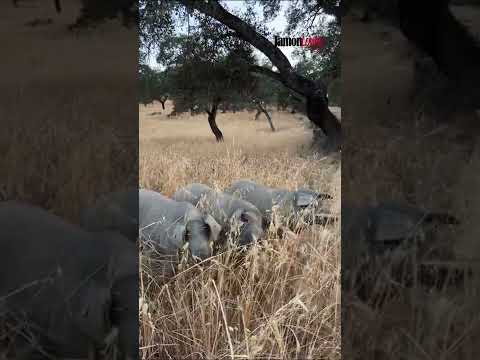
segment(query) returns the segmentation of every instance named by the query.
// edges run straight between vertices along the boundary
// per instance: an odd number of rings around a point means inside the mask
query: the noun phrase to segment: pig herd
[[[2,355],[19,359],[80,358],[101,358],[138,359],[138,283],[139,267],[138,244],[155,250],[157,254],[176,259],[181,250],[186,250],[193,261],[205,259],[229,242],[245,247],[264,239],[266,230],[272,221],[272,214],[277,208],[286,213],[291,210],[297,219],[310,212],[315,213],[322,199],[330,197],[305,190],[289,191],[272,189],[247,181],[235,183],[226,192],[217,192],[204,185],[193,184],[180,189],[170,198],[152,190],[136,189],[110,194],[82,212],[80,227],[65,221],[52,213],[25,203],[13,201],[0,201],[0,226],[2,230],[0,259],[3,269],[0,273],[0,325],[2,329]]]
[[[66,358],[96,358],[117,348],[122,359],[138,359],[138,246],[148,248],[161,257],[172,259],[162,270],[175,271],[175,262],[186,253],[188,261],[203,261],[228,246],[244,249],[266,240],[269,232],[284,228],[296,231],[307,226],[330,223],[338,218],[332,211],[332,196],[302,188],[292,191],[264,186],[249,180],[239,180],[220,192],[198,182],[178,189],[170,198],[152,190],[138,189],[110,194],[82,212],[81,227],[68,223],[51,213],[31,205],[10,201],[0,202],[0,226],[3,232],[0,238],[2,271],[0,275],[0,322],[28,324],[21,329],[11,326],[10,343],[5,348],[15,348],[14,357],[19,359],[48,358],[48,354]],[[349,264],[369,252],[381,253],[414,237],[431,223],[456,224],[457,220],[447,214],[439,214],[391,203],[361,208],[342,206],[342,263]],[[342,279],[349,273],[343,271]]]
[[[331,197],[325,194],[320,194],[302,189],[294,191],[280,190],[260,185],[254,182],[245,180],[236,182],[222,192],[214,190],[206,185],[195,183],[179,189],[174,194],[172,198],[179,204],[185,203],[193,205],[202,212],[211,215],[220,228],[218,235],[214,240],[213,249],[221,248],[229,242],[242,247],[250,245],[264,239],[267,231],[272,223],[272,214],[277,212],[283,214],[278,225],[294,227],[301,219],[307,219],[309,214],[317,213],[322,205],[322,199]]]
[[[244,247],[263,240],[268,229],[275,221],[275,226],[287,226],[293,229],[300,223],[309,224],[324,222],[328,215],[324,201],[331,199],[330,195],[317,193],[310,190],[302,189],[291,191],[267,187],[248,180],[243,180],[234,183],[223,191],[217,191],[204,184],[194,183],[179,189],[169,198],[156,191],[140,189],[138,193],[138,208],[135,202],[137,198],[137,190],[113,194],[86,211],[82,218],[82,226],[92,232],[105,231],[116,231],[133,241],[139,239],[141,244],[154,249],[156,253],[168,256],[174,256],[187,248],[192,258],[202,260],[212,256],[213,252],[224,247],[228,243]],[[139,209],[137,218],[134,209]]]

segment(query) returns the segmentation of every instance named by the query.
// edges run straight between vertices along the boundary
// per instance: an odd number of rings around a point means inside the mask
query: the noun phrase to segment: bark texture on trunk
[[[255,28],[229,12],[221,6],[219,2],[214,0],[209,1],[179,0],[183,5],[189,8],[197,10],[215,19],[234,31],[238,37],[248,42],[268,57],[271,62],[278,69],[278,73],[267,68],[259,66],[250,66],[249,71],[256,72],[270,77],[280,82],[290,89],[300,94],[306,98],[316,97],[320,91],[322,97],[326,97],[326,88],[323,83],[319,81],[315,82],[296,73],[293,68],[288,59],[279,48],[275,46],[272,42],[255,30]],[[340,146],[341,132],[341,127],[340,123],[328,109],[328,102],[310,101],[310,111],[307,111],[307,116],[313,123],[321,128],[327,137],[334,136],[333,142]]]
[[[217,103],[214,103],[209,111],[207,108],[206,111],[208,115],[208,122],[212,131],[216,138],[217,142],[223,142],[224,140],[223,134],[217,125],[216,120],[218,105]]]
[[[428,2],[413,3],[407,0],[401,0],[399,3],[399,18],[400,28],[407,38],[433,58],[440,70],[450,77],[467,76],[474,70],[477,70],[480,59],[480,46],[462,23],[455,18],[448,5],[450,1],[446,0],[439,0],[434,3]]]
[[[327,141],[329,149],[334,150],[340,147],[342,139],[341,126],[340,122],[330,110],[323,94],[320,93],[313,96],[307,97],[307,115],[309,119],[320,127],[327,136],[328,141]]]
[[[274,126],[270,115],[266,109],[261,103],[257,103],[258,110],[256,116],[255,115],[255,120],[257,120],[259,115],[262,113],[264,113],[266,117],[269,124],[270,128],[272,132],[275,132],[276,130]]]
[[[448,78],[448,89],[445,93],[445,109],[436,114],[437,118],[446,120],[453,125],[449,131],[453,141],[458,144],[464,146],[468,156],[473,155],[480,132],[480,123],[474,112],[480,108],[480,45],[479,41],[461,20],[455,16],[455,8],[450,8],[451,0],[440,0],[433,2],[413,2],[406,0],[399,0],[398,9],[398,17],[401,30],[406,37],[426,54],[435,64],[437,69]]]
[[[165,110],[165,102],[167,101],[168,97],[169,96],[160,96],[160,98],[158,99],[162,106],[162,109]]]

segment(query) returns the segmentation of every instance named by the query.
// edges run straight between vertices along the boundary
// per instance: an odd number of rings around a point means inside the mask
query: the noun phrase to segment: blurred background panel
[[[480,155],[478,141],[480,133],[479,109],[480,49],[478,31],[480,24],[479,4],[475,1],[412,2],[400,1],[344,1],[345,15],[342,19],[343,125],[345,139],[342,151],[342,351],[344,357],[377,358],[413,358],[428,357],[472,359],[478,356],[478,331],[475,309],[478,280],[478,220],[480,205],[478,200]],[[459,329],[470,329],[467,335]]]
[[[47,356],[86,358],[89,352],[108,352],[117,347],[134,358],[138,355],[138,248],[111,226],[98,231],[80,226],[83,216],[105,195],[138,187],[138,122],[137,89],[138,33],[136,27],[136,2],[54,0],[50,1],[20,0],[0,3],[0,33],[2,48],[0,72],[0,116],[2,124],[0,135],[0,211],[2,259],[0,284],[1,310],[2,354],[8,358]],[[133,218],[138,217],[138,195],[132,200]]]

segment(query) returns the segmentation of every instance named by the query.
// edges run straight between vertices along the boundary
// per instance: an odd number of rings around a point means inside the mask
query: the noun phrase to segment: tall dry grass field
[[[340,359],[340,284],[339,280],[340,248],[339,223],[326,226],[316,226],[278,238],[272,231],[264,244],[256,245],[244,255],[232,248],[197,266],[182,270],[173,278],[162,284],[146,266],[142,271],[141,290],[141,354],[143,359]],[[338,213],[340,205],[340,168],[337,160],[313,155],[309,149],[311,135],[292,114],[273,112],[273,120],[279,131],[271,133],[264,117],[254,122],[254,113],[243,112],[218,114],[218,124],[225,136],[225,143],[217,143],[208,126],[206,115],[167,117],[171,110],[171,103],[163,111],[160,104],[140,106],[140,186],[159,191],[170,197],[178,188],[192,182],[201,182],[221,190],[237,179],[248,178],[267,185],[292,189],[305,185],[317,190],[329,192],[336,197],[332,206]]]
[[[98,29],[75,34],[67,31],[67,26],[75,20],[79,10],[78,0],[62,0],[63,12],[56,14],[51,1],[20,2],[20,8],[14,8],[11,1],[0,1],[0,42],[2,46],[2,65],[0,69],[0,116],[2,123],[0,134],[0,200],[17,200],[39,206],[73,223],[78,223],[80,211],[96,200],[99,195],[138,184],[138,111],[136,100],[137,32],[120,28],[118,23],[105,24]],[[8,313],[2,308],[0,319],[1,357],[9,355],[9,339],[17,337],[25,324],[10,323]],[[51,18],[54,23],[34,27],[25,25],[33,20]],[[12,274],[19,269],[1,269]],[[39,234],[37,241],[46,240]],[[27,337],[25,341],[35,342]]]
[[[79,212],[99,195],[137,183],[137,164],[138,120],[136,104],[131,100],[136,98],[136,54],[138,49],[136,32],[122,28],[116,23],[106,24],[100,28],[75,34],[67,31],[67,25],[74,21],[79,11],[78,0],[62,1],[63,9],[62,14],[56,14],[51,1],[47,4],[22,2],[17,10],[9,0],[0,3],[0,36],[3,49],[2,53],[0,111],[2,126],[0,133],[0,179],[1,199],[14,199],[26,201],[43,207],[74,222],[78,221]],[[52,18],[53,24],[34,27],[25,25],[30,20]]]
[[[453,113],[448,123],[441,123],[430,113],[412,103],[415,86],[413,60],[414,51],[398,30],[379,22],[364,23],[351,17],[343,22],[342,62],[343,82],[350,85],[343,88],[342,98],[346,100],[343,122],[347,137],[343,149],[343,202],[353,204],[369,204],[384,200],[396,200],[441,212],[450,212],[461,220],[461,226],[440,228],[436,235],[454,249],[457,265],[466,264],[474,270],[472,277],[456,286],[430,290],[422,286],[403,286],[390,277],[387,267],[377,268],[367,303],[359,300],[354,293],[342,292],[342,306],[347,316],[343,322],[342,351],[347,357],[367,359],[371,358],[390,359],[475,359],[479,357],[480,321],[478,310],[480,282],[478,221],[480,213],[479,176],[480,153],[477,140],[476,150],[469,155],[459,139],[454,125],[462,124],[462,117],[473,114]],[[443,103],[434,104],[438,114],[450,100],[444,97]],[[389,294],[395,294],[387,301],[383,301]],[[478,139],[478,133],[470,133]]]

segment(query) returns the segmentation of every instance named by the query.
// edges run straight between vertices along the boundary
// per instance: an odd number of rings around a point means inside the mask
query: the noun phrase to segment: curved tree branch
[[[254,72],[268,76],[273,79],[282,82],[283,84],[291,89],[296,91],[303,95],[303,93],[298,91],[299,87],[291,86],[293,84],[290,83],[284,78],[282,73],[276,72],[268,68],[262,66],[254,65],[249,66],[249,71]],[[323,86],[323,82],[319,80],[313,81],[300,75],[295,74],[297,78],[296,83],[299,84],[301,88],[308,88],[308,92],[314,92],[312,86],[317,90]],[[311,93],[307,94],[311,96]]]
[[[287,71],[291,71],[292,67],[287,57],[265,37],[260,34],[251,26],[236,16],[225,10],[216,0],[206,1],[184,0],[178,0],[187,7],[193,8],[219,21],[234,31],[243,39],[250,43],[265,54],[281,72]]]
[[[256,65],[252,65],[248,67],[248,71],[252,72],[270,77],[272,79],[282,83],[285,86],[291,90],[292,90],[300,94],[300,95],[304,95],[303,93],[299,92],[297,87],[293,86],[290,85],[292,84],[284,79],[280,73],[274,71],[268,68],[261,66]],[[311,80],[305,79],[306,81],[310,81]],[[310,85],[305,85],[308,86]]]
[[[329,111],[325,85],[321,80],[314,81],[306,78],[296,73],[293,68],[288,59],[279,48],[258,32],[250,25],[236,16],[230,13],[221,6],[217,0],[205,0],[201,1],[191,0],[177,0],[182,4],[188,8],[195,9],[206,15],[211,17],[223,24],[236,33],[239,38],[249,43],[267,56],[274,66],[278,68],[278,73],[266,68],[258,67],[252,67],[248,70],[257,72],[275,79],[283,84],[288,88],[304,96],[307,100],[307,114],[309,119],[316,125],[323,130],[324,134],[330,139],[336,148],[338,148],[341,140],[341,125],[338,119]]]
[[[285,85],[288,84],[288,87],[305,96],[310,96],[315,89],[315,84],[310,80],[296,74],[293,70],[293,68],[288,59],[279,48],[266,38],[260,34],[251,26],[236,16],[230,13],[226,10],[215,0],[206,1],[184,0],[179,0],[184,6],[195,9],[215,19],[236,32],[238,37],[248,42],[267,56],[273,65],[277,67]]]
[[[400,29],[408,39],[432,58],[438,67],[457,87],[457,92],[464,94],[468,98],[468,102],[477,107],[480,103],[480,91],[479,87],[480,79],[480,45],[477,40],[468,30],[454,15],[449,7],[450,0],[439,0],[433,4],[429,2],[415,4],[408,0],[399,0],[398,7],[398,13]]]
[[[251,65],[250,67],[249,65],[249,71],[268,76],[269,77],[280,82],[282,82],[282,78],[281,74],[270,69],[262,66],[255,65]]]

